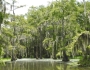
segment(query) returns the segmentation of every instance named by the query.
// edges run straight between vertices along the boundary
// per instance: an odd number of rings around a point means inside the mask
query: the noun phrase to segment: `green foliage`
[[[83,34],[86,34],[87,36],[88,31],[86,30],[85,29],[86,25],[85,27],[84,16],[83,11],[84,13],[83,4],[81,3],[76,3],[75,0],[72,0],[68,1],[55,1],[51,3],[51,4],[46,7],[33,7],[29,9],[27,16],[27,20],[30,25],[37,28],[37,31],[35,34],[37,35],[38,38],[39,36],[38,40],[34,40],[40,42],[41,45],[43,43],[43,44],[42,48],[44,46],[45,49],[48,49],[47,51],[53,51],[51,50],[50,49],[53,48],[53,44],[55,42],[57,43],[54,45],[54,49],[56,47],[57,47],[57,51],[59,54],[59,51],[63,51],[61,49],[65,50],[63,49],[67,50],[68,53],[74,51],[74,52],[78,52],[80,54],[82,54],[81,50],[82,51],[81,47],[82,48],[80,45],[83,44],[80,42],[83,42],[81,41],[85,39],[82,38],[81,40],[80,38]],[[42,29],[41,33],[38,29],[38,28],[42,28]],[[40,41],[40,38],[42,38],[42,43]],[[54,40],[52,41],[52,43],[50,39]],[[64,22],[64,23],[61,22],[65,21]],[[80,44],[79,45],[79,46],[76,45]],[[31,35],[33,36],[32,33]],[[34,37],[36,38],[35,35]],[[88,18],[87,16],[86,18]],[[63,34],[64,36],[62,36]],[[61,38],[63,37],[63,39]],[[51,46],[50,44],[51,42]],[[79,49],[79,51],[77,50]],[[85,33],[84,32],[85,30]],[[80,50],[79,48],[80,47]]]
[[[2,35],[0,35],[0,58],[2,54],[3,55],[4,53],[3,48],[6,46],[4,45],[9,43],[4,39]]]
[[[43,45],[47,51],[51,52],[52,50],[53,43],[53,39],[51,38],[45,38],[43,42]]]
[[[76,0],[64,0],[60,1],[54,1],[50,3],[47,7],[42,6],[42,5],[38,7],[33,7],[35,6],[30,7],[26,15],[15,16],[15,21],[9,21],[8,17],[12,18],[12,15],[7,14],[7,16],[5,19],[7,18],[8,19],[4,21],[4,25],[0,28],[2,34],[0,36],[0,43],[1,41],[0,48],[1,46],[0,50],[3,46],[3,48],[5,52],[3,53],[7,53],[6,52],[5,50],[9,50],[11,56],[12,46],[15,46],[15,48],[17,52],[17,54],[21,54],[25,53],[25,55],[27,58],[28,54],[33,57],[34,57],[35,53],[39,54],[37,56],[41,55],[41,54],[49,57],[53,55],[59,57],[57,56],[62,55],[62,52],[63,50],[66,51],[67,54],[70,55],[74,53],[75,53],[75,55],[81,54],[80,55],[84,54],[83,51],[84,49],[85,51],[86,47],[90,48],[89,46],[90,40],[89,42],[90,36],[90,22],[88,17],[90,9],[89,5],[90,3],[90,2],[86,2],[87,10],[86,12],[87,16],[84,15],[84,4],[82,3],[76,3]],[[0,25],[3,19],[3,15],[0,11]],[[45,50],[43,51],[43,53],[41,49]],[[25,49],[26,51],[23,51]],[[86,23],[85,21],[86,19]],[[23,52],[21,52],[22,50]]]

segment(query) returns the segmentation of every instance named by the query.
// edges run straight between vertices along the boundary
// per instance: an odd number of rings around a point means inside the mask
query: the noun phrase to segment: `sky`
[[[33,6],[37,6],[42,5],[47,6],[49,2],[56,1],[54,0],[17,0],[17,1],[16,5],[20,6],[21,5],[27,5],[25,7],[19,8],[15,10],[15,14],[18,15],[24,14],[27,13],[29,6],[30,8],[33,4]],[[84,1],[82,0],[76,0],[80,2],[80,1]],[[6,0],[9,2],[10,1],[11,3],[11,0]],[[10,12],[9,10],[8,12]],[[12,12],[11,11],[11,13],[12,13]]]

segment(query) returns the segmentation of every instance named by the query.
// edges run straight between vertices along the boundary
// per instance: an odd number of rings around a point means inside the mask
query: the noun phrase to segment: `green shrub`
[[[79,66],[83,67],[87,67],[90,66],[90,55],[86,55],[82,57],[79,62],[78,61]]]

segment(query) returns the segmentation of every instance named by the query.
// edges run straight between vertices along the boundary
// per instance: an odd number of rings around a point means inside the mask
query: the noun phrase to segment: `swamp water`
[[[10,61],[5,63],[5,65],[4,66],[0,65],[0,70],[90,70],[89,66],[88,68],[86,67],[79,67],[73,63],[71,62],[66,63],[62,63],[61,60],[57,60],[47,59],[40,59],[42,60],[38,59],[40,60],[32,59],[19,59],[16,61],[10,62]]]

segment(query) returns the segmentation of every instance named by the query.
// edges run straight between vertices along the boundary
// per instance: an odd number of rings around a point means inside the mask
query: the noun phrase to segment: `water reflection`
[[[7,65],[3,66],[0,66],[0,70],[90,70],[90,68],[82,68],[75,66],[71,66],[65,63],[59,63],[55,61],[17,61],[15,62],[9,62],[5,64]]]

